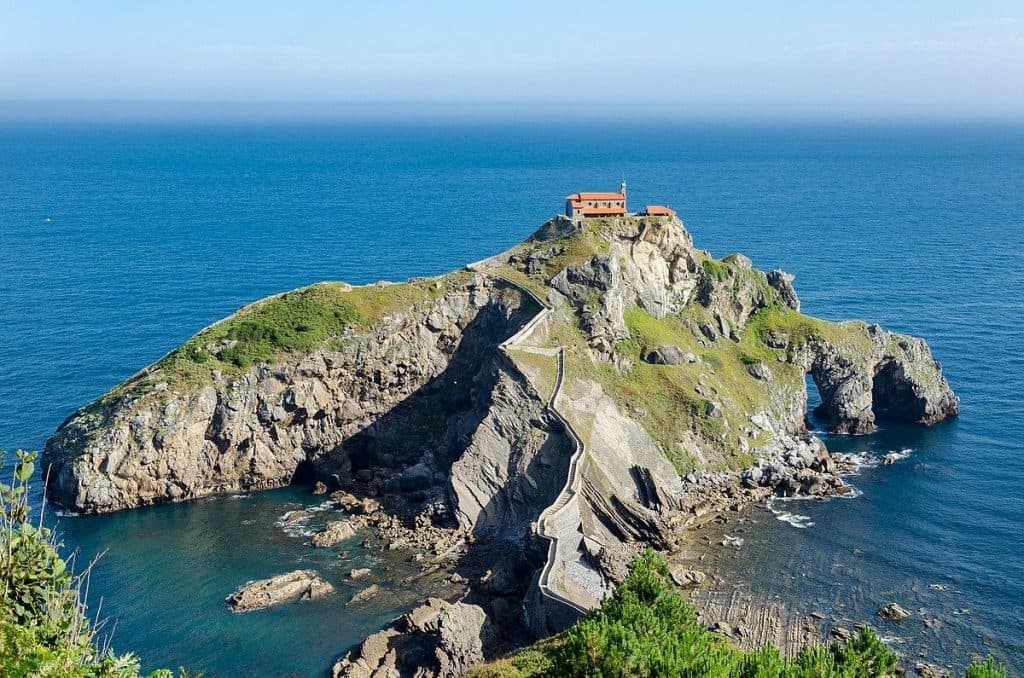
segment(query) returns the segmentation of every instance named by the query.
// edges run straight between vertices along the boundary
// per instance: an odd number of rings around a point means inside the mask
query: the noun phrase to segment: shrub
[[[1007,678],[1008,674],[1005,668],[998,664],[992,656],[988,656],[986,660],[972,663],[967,669],[965,674],[965,678]]]
[[[33,524],[26,491],[33,473],[36,454],[18,450],[10,484],[0,482],[0,628],[0,676],[29,676],[71,678],[137,678],[140,668],[138,660],[133,654],[116,655],[111,651],[98,649],[79,591],[84,575],[74,576],[59,553],[60,546],[51,530],[40,524]],[[5,454],[0,451],[0,472],[4,469]]]
[[[650,677],[663,676],[742,678],[870,678],[894,675],[898,658],[871,629],[865,628],[846,644],[814,645],[804,648],[795,659],[786,659],[776,648],[766,647],[750,653],[744,652],[728,640],[712,633],[697,621],[695,613],[669,578],[667,566],[655,552],[648,549],[632,563],[626,579],[601,606],[565,632],[563,642],[551,650],[552,660],[550,675],[614,678],[633,676]]]

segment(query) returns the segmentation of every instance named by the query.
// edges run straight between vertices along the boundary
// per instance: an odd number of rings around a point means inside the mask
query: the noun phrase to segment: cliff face
[[[66,421],[47,444],[45,459],[51,467],[51,493],[58,500],[82,512],[100,512],[221,493],[283,486],[298,477],[344,478],[378,465],[403,467],[410,472],[400,487],[421,490],[435,485],[435,475],[447,471],[445,449],[473,417],[485,417],[496,346],[537,310],[523,307],[522,294],[483,276],[460,275],[420,285],[428,290],[412,302],[364,325],[339,324],[339,335],[308,353],[283,353],[270,363],[262,362],[240,370],[213,358],[218,347],[245,340],[201,338],[198,343],[210,356],[187,368],[205,368],[197,381],[182,380],[181,357],[175,354]],[[237,324],[262,313],[258,305],[232,320]],[[403,290],[384,290],[398,296]]]
[[[52,498],[81,512],[103,512],[224,492],[274,487],[305,479],[413,506],[412,512],[456,526],[494,571],[471,585],[468,600],[485,606],[488,617],[527,623],[538,636],[564,625],[568,615],[593,606],[622,574],[622,563],[640,542],[671,547],[684,523],[716,501],[799,493],[822,494],[843,491],[836,461],[806,429],[806,376],[810,374],[823,400],[817,413],[833,431],[869,433],[880,419],[929,425],[957,413],[958,403],[924,341],[860,322],[832,323],[802,315],[791,276],[781,271],[758,272],[742,254],[716,260],[697,248],[678,219],[628,217],[575,223],[556,217],[520,246],[460,272],[434,279],[358,288],[326,283],[255,304],[211,328],[64,422],[46,446]]]

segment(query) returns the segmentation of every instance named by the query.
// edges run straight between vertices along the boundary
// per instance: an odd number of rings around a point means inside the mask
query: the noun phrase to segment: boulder
[[[484,660],[483,647],[491,638],[488,619],[481,607],[460,602],[452,603],[431,597],[426,602],[394,621],[390,627],[371,636],[356,650],[348,654],[335,664],[332,671],[333,678],[361,678],[373,676],[436,676],[440,678],[454,678],[463,674],[472,666]]]
[[[679,586],[684,587],[697,586],[703,583],[706,579],[706,575],[700,571],[686,568],[682,566],[676,566],[670,569],[671,579]]]
[[[685,354],[677,347],[670,345],[666,345],[657,348],[647,353],[644,357],[645,361],[652,364],[665,365],[678,365],[687,362]]]
[[[432,486],[434,477],[433,471],[427,464],[421,462],[403,471],[399,479],[399,486],[402,491],[409,492],[424,490]]]
[[[748,365],[747,367],[747,371],[750,375],[759,380],[768,382],[772,381],[773,376],[771,371],[764,362],[759,361]]]
[[[248,583],[229,596],[227,601],[232,610],[238,612],[267,608],[281,603],[299,600],[320,598],[333,592],[334,588],[330,583],[324,580],[314,570],[295,570],[295,571]]]
[[[880,609],[879,616],[890,621],[900,622],[905,620],[910,617],[910,613],[897,603],[893,602]]]
[[[340,542],[355,536],[356,532],[354,527],[346,520],[331,521],[321,530],[313,535],[311,539],[311,543],[314,547],[321,548],[334,546]]]

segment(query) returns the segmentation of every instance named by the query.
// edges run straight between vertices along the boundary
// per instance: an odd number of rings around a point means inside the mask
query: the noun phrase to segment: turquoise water
[[[855,482],[864,494],[860,499],[799,507],[816,525],[800,530],[765,516],[750,533],[735,565],[752,583],[816,605],[826,589],[870,618],[877,606],[921,589],[922,605],[964,610],[936,633],[894,629],[934,655],[963,661],[967,648],[987,647],[1015,665],[1024,665],[1024,480],[1020,436],[1024,363],[1024,127],[961,128],[577,125],[117,125],[0,126],[0,448],[39,447],[65,416],[212,321],[257,297],[327,278],[361,282],[443,272],[518,242],[560,207],[564,194],[582,188],[613,188],[626,176],[632,205],[654,202],[676,206],[699,244],[719,256],[740,249],[762,268],[782,267],[794,273],[805,311],[834,319],[862,317],[927,337],[964,403],[961,418],[929,430],[888,430],[874,436],[837,441],[876,453],[910,447],[912,456],[896,465],[867,471]],[[148,666],[186,663],[214,674],[320,675],[332,659],[402,606],[399,600],[363,610],[345,608],[338,599],[234,617],[219,605],[237,584],[301,563],[311,552],[272,524],[290,503],[312,500],[288,490],[244,499],[206,502],[62,522],[67,542],[88,558],[108,548],[93,577],[92,594],[112,621],[115,646],[137,650]],[[964,604],[933,599],[927,585],[939,580],[953,582]]]

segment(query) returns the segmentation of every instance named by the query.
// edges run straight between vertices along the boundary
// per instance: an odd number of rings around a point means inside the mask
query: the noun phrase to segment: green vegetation
[[[1007,678],[1008,674],[1005,668],[998,664],[993,657],[989,656],[985,660],[976,662],[967,668],[964,678]]]
[[[507,351],[508,355],[531,382],[541,398],[547,401],[552,397],[557,376],[557,356],[541,354],[536,352],[513,348]]]
[[[631,337],[615,346],[618,352],[633,358],[632,368],[620,370],[609,364],[593,360],[578,327],[563,327],[552,331],[553,340],[567,347],[567,372],[571,377],[598,381],[622,409],[644,412],[638,421],[682,474],[694,469],[697,461],[678,444],[692,434],[703,443],[707,457],[716,459],[721,467],[742,468],[752,463],[750,453],[742,449],[738,442],[741,429],[749,426],[749,416],[772,408],[771,386],[754,378],[746,369],[749,364],[762,361],[775,377],[773,384],[798,388],[802,375],[797,367],[779,361],[777,351],[766,346],[753,335],[742,337],[739,343],[724,339],[707,348],[701,344],[695,329],[700,323],[709,321],[702,307],[693,306],[680,315],[656,318],[639,307],[626,308],[624,316]],[[699,363],[676,365],[652,365],[641,360],[648,351],[664,345],[675,346],[698,357]],[[719,399],[728,404],[720,418],[706,416],[710,399]],[[756,436],[748,441],[752,447],[763,441]]]
[[[502,660],[481,667],[470,673],[475,678],[528,678],[538,676],[612,678],[638,677],[793,678],[878,678],[896,675],[898,658],[867,626],[847,642],[805,646],[794,658],[787,658],[771,646],[748,653],[725,638],[712,633],[697,621],[695,612],[669,577],[666,563],[649,548],[632,563],[627,578],[602,605],[555,639],[538,644]],[[1007,674],[991,659],[967,669],[966,678],[1000,678]]]
[[[98,638],[86,614],[86,606],[79,593],[84,577],[73,575],[58,551],[60,546],[51,530],[33,522],[27,498],[28,483],[34,471],[35,454],[18,450],[10,484],[0,482],[0,675],[63,678],[136,678],[140,672],[139,660],[132,654],[119,655],[97,646]],[[150,674],[150,678],[172,678],[173,674],[165,669]],[[0,471],[4,470],[5,453],[0,452]],[[188,675],[183,669],[179,675],[183,678]]]
[[[260,362],[271,362],[291,353],[309,353],[341,341],[349,328],[365,328],[388,314],[436,299],[454,284],[465,281],[472,274],[460,271],[440,278],[419,280],[396,284],[382,284],[354,287],[341,283],[320,283],[262,300],[244,307],[233,315],[198,333],[138,377],[111,391],[89,407],[99,413],[128,391],[137,396],[149,393],[162,381],[170,387],[192,386],[207,383],[216,369],[229,378]]]
[[[720,282],[727,279],[729,270],[728,264],[709,258],[702,261],[701,264],[704,271],[712,278]]]

